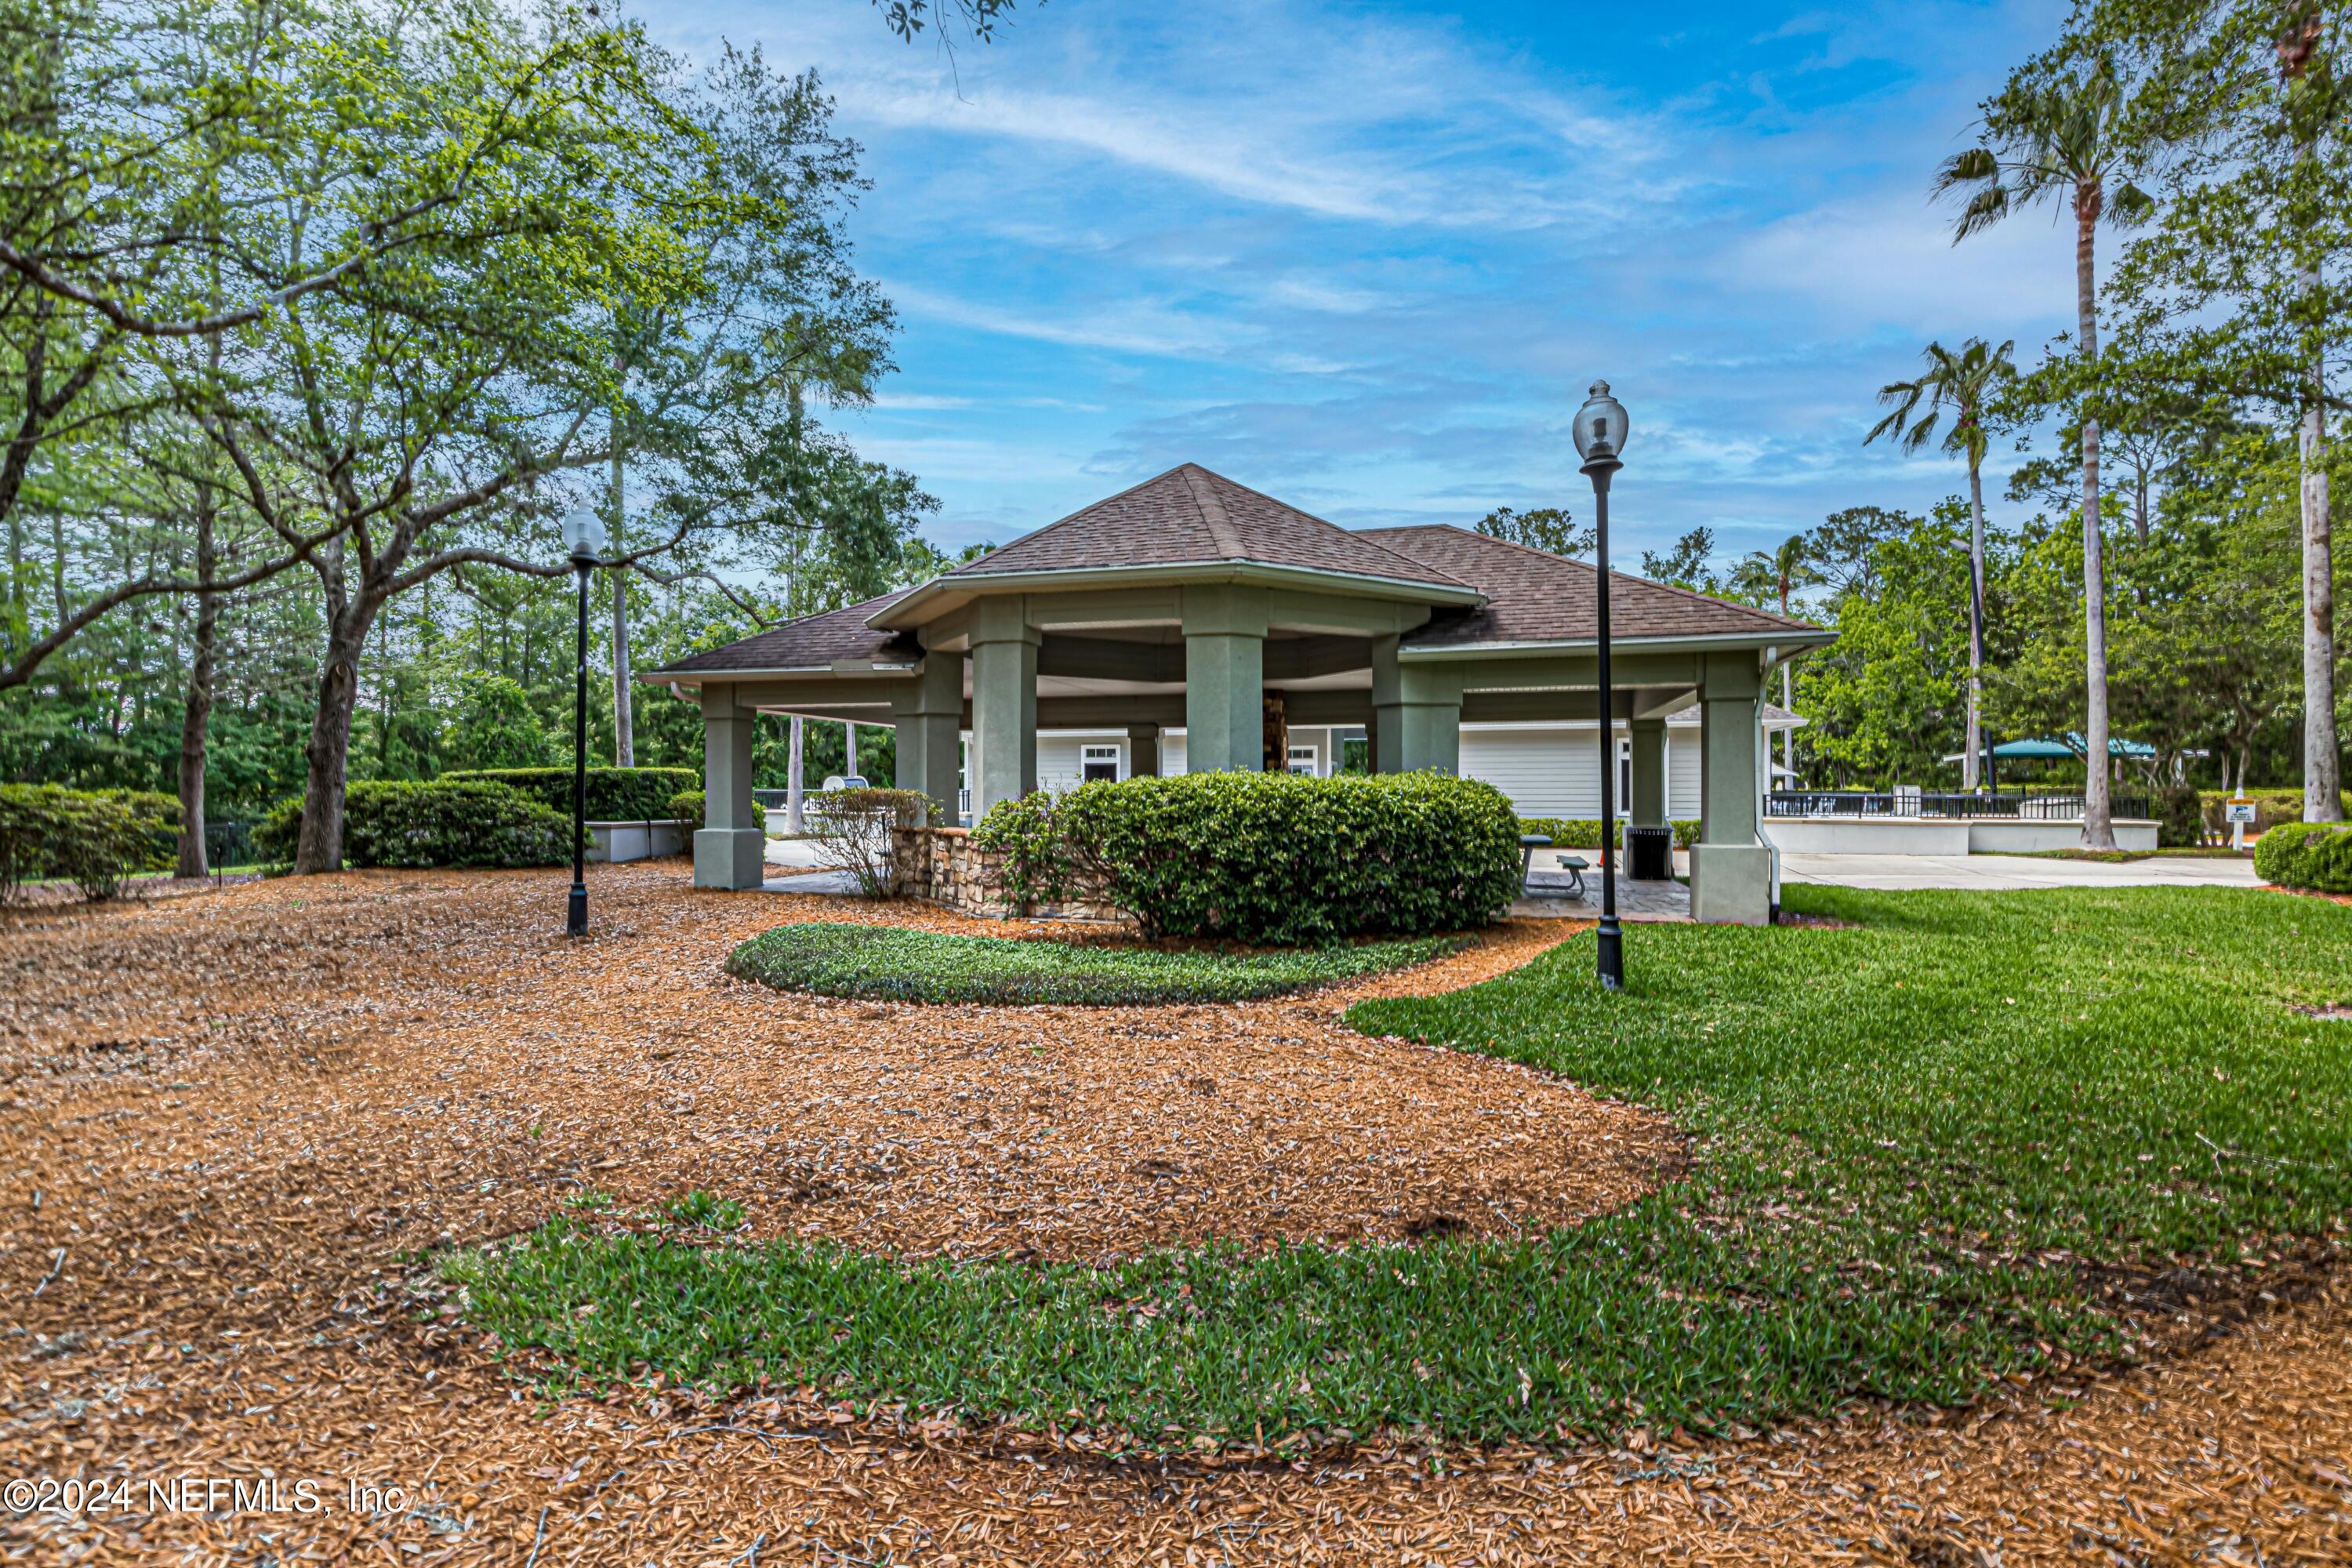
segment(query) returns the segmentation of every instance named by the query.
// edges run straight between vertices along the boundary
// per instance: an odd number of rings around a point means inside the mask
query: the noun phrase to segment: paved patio
[[[2260,887],[2250,859],[2235,857],[2160,857],[2119,863],[2000,855],[1927,856],[1786,854],[1780,859],[1783,884],[1809,883],[1864,889],[1988,889],[2075,887],[2181,886]]]

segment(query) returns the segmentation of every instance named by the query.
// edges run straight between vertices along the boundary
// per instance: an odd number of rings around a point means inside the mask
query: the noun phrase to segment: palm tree
[[[1984,528],[1980,470],[1989,442],[1983,420],[1988,401],[2015,375],[2011,340],[1994,347],[1973,336],[1956,353],[1934,341],[1922,352],[1927,369],[1915,380],[1887,384],[1878,391],[1878,402],[1892,408],[1865,437],[1865,445],[1887,435],[1906,453],[1918,451],[1935,437],[1941,414],[1948,408],[1953,419],[1939,446],[1943,452],[1966,458],[1970,497],[1969,659],[1962,787],[1976,790],[1983,742],[1980,725],[1982,666],[1984,658]]]
[[[1953,156],[1937,174],[1936,194],[1969,193],[1956,226],[1957,242],[2044,199],[2070,198],[2074,217],[2078,352],[2086,367],[2096,358],[2095,235],[2100,218],[2124,226],[2145,219],[2155,204],[2126,177],[2122,94],[2111,69],[2103,62],[2087,74],[2047,79],[2037,85],[2015,83],[1988,107],[1985,143]],[[2098,421],[2086,414],[2081,423],[2087,694],[2087,738],[2084,842],[2091,847],[2113,847],[2104,588],[2100,531]]]
[[[1822,584],[1826,579],[1812,566],[1809,543],[1804,534],[1791,534],[1773,552],[1752,552],[1733,567],[1732,584],[1734,593],[1755,599],[1777,598],[1781,616],[1790,616],[1793,593]],[[1783,731],[1783,769],[1794,780],[1794,726]],[[1784,709],[1793,712],[1792,668],[1785,660],[1781,665]]]

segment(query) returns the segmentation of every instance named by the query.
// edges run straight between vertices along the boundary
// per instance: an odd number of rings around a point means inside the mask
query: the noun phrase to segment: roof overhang
[[[1838,634],[1826,628],[1792,628],[1776,631],[1637,637],[1612,637],[1611,650],[1652,653],[1707,653],[1748,650],[1781,650],[1785,656],[1833,642]],[[1410,662],[1437,662],[1489,658],[1519,658],[1546,656],[1587,657],[1598,654],[1598,638],[1539,641],[1494,641],[1423,645],[1406,644],[1399,648],[1399,659]]]
[[[903,629],[919,626],[982,597],[1017,593],[1069,591],[1093,588],[1223,584],[1244,584],[1276,588],[1301,588],[1330,593],[1437,605],[1470,606],[1482,603],[1485,596],[1472,587],[1236,560],[1059,570],[958,574],[934,579],[868,616],[865,624],[877,628]]]
[[[635,679],[653,684],[666,685],[797,676],[893,677],[913,673],[919,668],[919,660],[905,659],[890,661],[846,660],[806,666],[776,666],[740,669],[691,669],[665,667],[637,672]]]

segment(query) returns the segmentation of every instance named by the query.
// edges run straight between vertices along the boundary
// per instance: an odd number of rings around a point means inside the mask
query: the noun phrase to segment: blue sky
[[[925,531],[944,545],[1006,539],[1189,459],[1349,525],[1475,519],[1495,505],[1591,507],[1566,429],[1591,379],[1608,377],[1633,420],[1613,510],[1621,560],[1706,523],[1725,556],[1771,544],[1839,507],[1867,502],[1920,510],[1961,487],[1955,464],[1862,447],[1879,384],[1911,372],[1928,338],[2014,337],[2025,362],[2071,320],[2071,241],[2041,212],[1955,248],[1926,188],[1937,162],[1963,144],[1979,97],[2057,29],[2059,3],[1801,5],[1343,5],[1286,0],[1156,4],[1049,0],[982,47],[898,43],[863,0],[681,0],[647,16],[661,40],[699,57],[724,37],[822,73],[874,182],[852,226],[861,262],[900,309],[899,365],[873,410],[836,416],[867,452],[912,470],[944,504]]]

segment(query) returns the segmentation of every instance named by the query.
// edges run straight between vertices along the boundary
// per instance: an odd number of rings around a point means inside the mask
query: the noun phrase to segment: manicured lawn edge
[[[1719,1432],[1827,1412],[1856,1398],[1964,1404],[1997,1379],[2135,1360],[2160,1340],[2184,1293],[2249,1298],[2287,1261],[2340,1256],[2352,1207],[2352,1059],[2338,1025],[2294,1010],[2352,999],[2352,910],[2213,888],[1889,894],[1792,886],[1797,911],[1852,922],[1824,929],[1644,926],[1628,942],[1631,990],[1612,998],[1594,984],[1588,936],[1495,981],[1446,995],[1358,1003],[1358,1026],[1525,1062],[1668,1110],[1699,1141],[1689,1175],[1615,1214],[1547,1236],[1378,1247],[1168,1251],[1103,1268],[877,1258],[824,1241],[703,1245],[578,1218],[446,1263],[470,1317],[548,1388],[601,1387],[649,1375],[726,1389],[766,1379],[1023,1426],[1092,1429],[1126,1447],[1308,1446],[1399,1432],[1467,1443],[1563,1439],[1641,1422]]]

